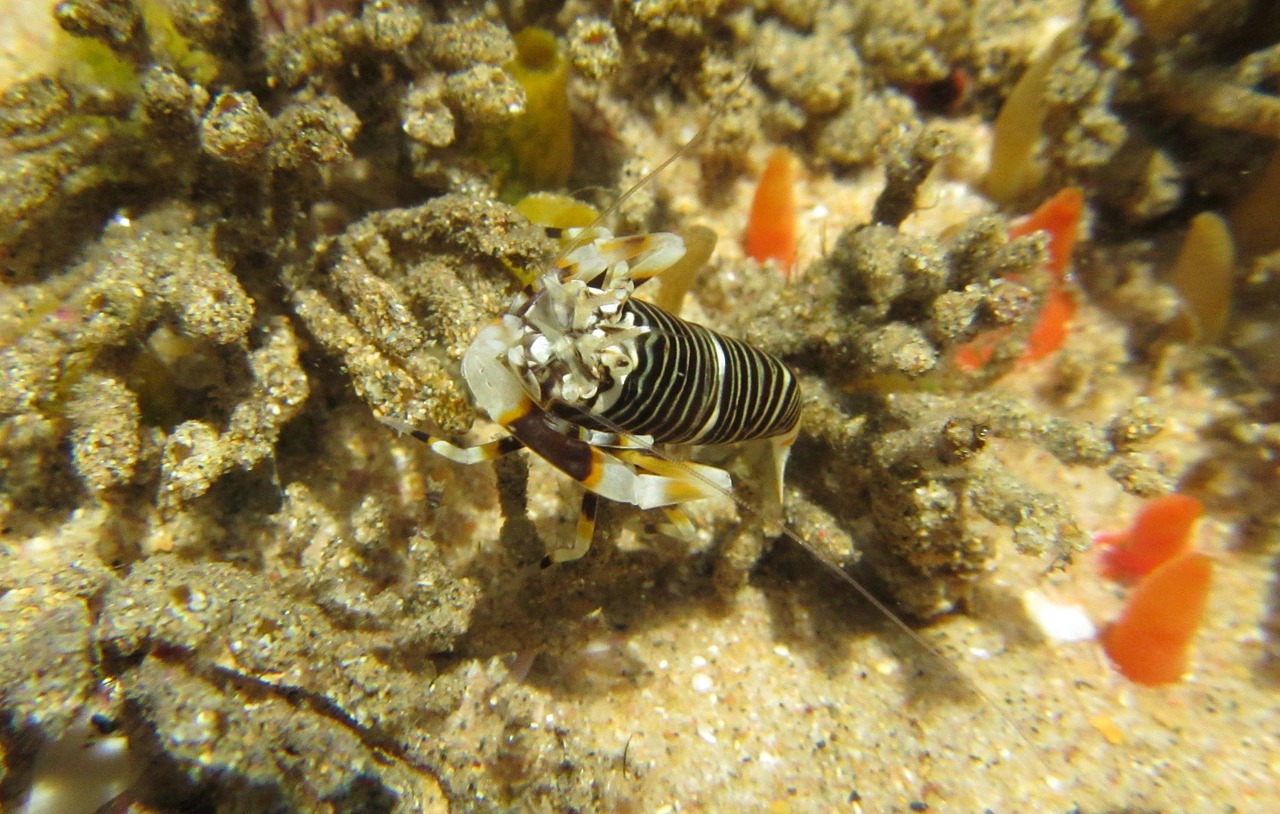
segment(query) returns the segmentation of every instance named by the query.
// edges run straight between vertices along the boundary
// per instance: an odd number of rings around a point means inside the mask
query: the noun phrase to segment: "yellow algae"
[[[704,267],[714,251],[717,241],[717,234],[706,226],[694,225],[681,232],[686,251],[683,257],[677,261],[658,278],[660,287],[654,299],[657,305],[670,313],[679,314],[685,295],[689,290],[697,273]]]
[[[526,94],[526,110],[507,125],[507,148],[513,161],[513,173],[507,184],[507,193],[533,189],[552,189],[562,187],[567,183],[573,167],[573,125],[567,95],[568,63],[559,50],[554,33],[540,28],[526,28],[515,36],[516,57],[503,67],[524,89]]]
[[[591,205],[564,194],[547,192],[536,192],[527,195],[514,204],[514,209],[534,224],[547,228],[557,229],[584,228],[594,222],[599,216],[599,212]]]
[[[991,162],[984,185],[991,197],[1000,202],[1010,201],[1035,186],[1043,175],[1043,168],[1035,157],[1049,107],[1046,91],[1049,76],[1058,61],[1078,37],[1075,27],[1068,27],[1059,33],[1051,42],[1030,64],[1015,85],[1002,106],[994,124]]]
[[[575,228],[584,228],[595,222],[599,216],[598,210],[589,204],[560,193],[534,192],[519,200],[512,208],[533,223],[544,228],[563,230]],[[508,270],[525,286],[530,285],[543,272],[540,267],[519,266],[513,263],[503,262]]]
[[[1174,325],[1178,334],[1203,343],[1214,343],[1221,338],[1230,310],[1235,264],[1235,247],[1225,220],[1214,212],[1204,212],[1194,217],[1181,248],[1170,279],[1182,299],[1184,306],[1183,317]]]
[[[219,79],[219,63],[217,59],[205,51],[179,32],[167,3],[162,0],[144,0],[139,5],[153,51],[166,56],[172,61],[172,67],[204,86]]]

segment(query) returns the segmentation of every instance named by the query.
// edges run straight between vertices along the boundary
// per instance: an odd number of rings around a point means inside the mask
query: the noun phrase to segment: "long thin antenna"
[[[723,100],[711,113],[706,122],[702,124],[690,139],[653,169],[633,184],[597,216],[587,227],[583,229],[561,249],[554,261],[557,265],[572,251],[585,243],[594,228],[601,225],[606,219],[619,210],[624,203],[677,160],[685,155],[705,136],[726,110],[726,104]],[[753,61],[748,64],[741,77],[726,96],[726,99],[743,87],[749,78],[754,66]]]
[[[882,600],[839,565],[825,558],[809,542],[787,525],[784,518],[780,526],[782,534],[805,550],[816,560],[855,591],[858,595],[878,611],[911,640],[940,663],[980,700],[995,711],[1029,748],[1032,757],[1044,771],[1046,777],[1053,777],[1053,770],[1036,750],[1033,743],[1022,727],[997,703],[995,698],[981,688],[960,669],[959,665],[936,648],[914,630]],[[762,513],[736,494],[724,488],[672,456],[599,415],[589,415],[580,410],[581,414],[616,434],[629,437],[648,453],[680,468],[688,475],[700,481],[731,500],[745,513],[758,521],[764,521]]]

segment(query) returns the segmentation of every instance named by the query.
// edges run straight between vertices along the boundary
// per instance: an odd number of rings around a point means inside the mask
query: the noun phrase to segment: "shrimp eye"
[[[629,356],[617,348],[608,348],[602,355],[602,360],[605,367],[614,373],[621,374],[628,372],[632,366],[632,361]]]

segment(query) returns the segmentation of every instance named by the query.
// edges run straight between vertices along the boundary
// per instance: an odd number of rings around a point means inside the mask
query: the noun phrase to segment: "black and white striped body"
[[[779,503],[787,454],[798,430],[800,404],[796,376],[783,362],[765,352],[678,317],[632,296],[635,287],[672,266],[686,253],[681,237],[666,232],[617,238],[601,227],[567,235],[575,246],[514,299],[508,311],[478,333],[462,359],[462,372],[478,407],[511,436],[467,449],[390,420],[454,461],[470,464],[526,447],[586,488],[573,546],[550,552],[547,563],[579,559],[590,547],[597,499],[603,498],[646,508],[662,508],[684,534],[693,530],[680,505],[727,492],[733,482],[725,469],[694,462],[677,463],[650,446],[656,443],[711,445],[767,438],[772,446]]]
[[[616,387],[602,393],[598,405],[585,414],[565,415],[585,424],[599,418],[597,428],[650,436],[659,443],[719,444],[774,437],[794,431],[799,419],[799,392],[794,374],[785,364],[768,353],[694,323],[687,322],[643,301],[630,298],[624,307],[636,327],[649,329],[634,340],[637,364]]]

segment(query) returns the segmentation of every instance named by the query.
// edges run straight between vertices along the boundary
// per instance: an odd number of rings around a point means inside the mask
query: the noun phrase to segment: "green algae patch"
[[[87,87],[99,87],[127,97],[136,97],[141,91],[141,77],[147,61],[165,65],[202,85],[215,81],[219,75],[219,61],[180,33],[166,4],[157,0],[140,0],[137,4],[138,17],[133,31],[102,30],[77,24],[77,18],[69,13],[58,19],[63,28],[56,38],[58,73],[65,79]]]
[[[193,41],[179,32],[171,12],[163,0],[140,0],[139,5],[146,30],[151,42],[152,51],[163,59],[175,70],[202,85],[208,85],[219,79],[220,63],[216,58],[202,49]]]
[[[140,92],[140,77],[131,63],[100,41],[60,32],[56,35],[55,47],[59,55],[58,64],[58,74],[67,80],[79,85],[102,88],[124,96],[133,96]]]

